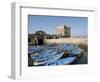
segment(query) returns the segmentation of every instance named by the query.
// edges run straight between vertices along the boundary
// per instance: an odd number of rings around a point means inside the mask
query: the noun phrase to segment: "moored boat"
[[[33,61],[33,66],[44,66],[48,65],[46,66],[57,65],[67,65],[73,63],[77,58],[77,57],[81,56],[82,52],[83,54],[83,49],[79,48],[77,45],[67,44],[69,45],[65,44],[61,44],[59,45],[52,47],[54,46],[43,46],[45,47],[44,49],[42,45],[42,47],[36,46],[38,47],[34,46],[36,47],[31,47],[29,53],[31,53],[31,57]]]

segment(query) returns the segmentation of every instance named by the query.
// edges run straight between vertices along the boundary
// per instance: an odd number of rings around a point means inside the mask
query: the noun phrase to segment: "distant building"
[[[57,26],[56,29],[56,34],[61,38],[68,37],[72,36],[70,34],[70,27],[65,25],[60,25],[62,26]]]
[[[44,40],[47,39],[56,39],[60,38],[56,35],[45,34],[47,33],[43,31],[37,31],[33,34],[28,34],[28,44],[31,45],[41,45],[45,44]]]
[[[44,40],[47,36],[47,34],[43,31],[38,31],[34,34],[28,34],[28,43],[30,44],[39,45],[43,45],[44,44]]]
[[[43,30],[37,31],[33,34],[28,34],[28,44],[31,45],[41,45],[45,44],[45,39],[54,39],[65,38],[70,37],[70,27],[66,26],[67,25],[63,25],[61,26],[57,26],[56,29],[56,34],[46,34],[46,32],[42,31]]]

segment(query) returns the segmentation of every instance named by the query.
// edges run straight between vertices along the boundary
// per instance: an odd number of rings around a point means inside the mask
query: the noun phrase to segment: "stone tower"
[[[70,27],[65,25],[60,25],[62,26],[57,26],[56,29],[56,33],[59,37],[63,38],[67,38],[70,37],[70,30],[71,28]]]

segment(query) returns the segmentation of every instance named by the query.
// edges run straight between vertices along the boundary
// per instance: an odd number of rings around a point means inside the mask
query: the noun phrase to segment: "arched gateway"
[[[36,44],[41,45],[45,44],[44,43],[44,39],[46,34],[44,31],[37,31],[35,34],[36,38],[35,42],[36,40]]]

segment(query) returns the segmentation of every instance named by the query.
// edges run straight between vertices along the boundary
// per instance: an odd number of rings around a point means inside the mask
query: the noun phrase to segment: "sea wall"
[[[72,43],[70,44],[86,44],[86,46],[88,42],[87,38],[60,38],[58,39],[45,39],[45,43],[48,44],[58,44],[63,43],[68,44]]]

